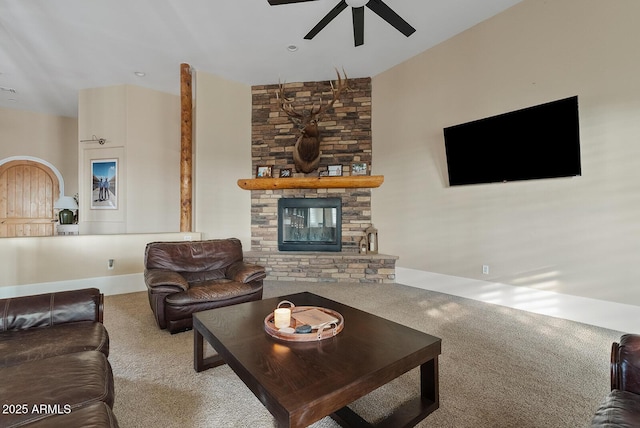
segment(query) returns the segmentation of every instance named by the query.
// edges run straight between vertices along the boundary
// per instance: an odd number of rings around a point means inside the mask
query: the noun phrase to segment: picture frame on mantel
[[[357,162],[352,164],[351,171],[351,175],[367,175],[367,163],[361,162]]]
[[[91,161],[91,172],[92,180],[90,205],[90,209],[107,209],[116,210],[118,207],[118,159],[97,159]]]
[[[269,165],[258,165],[256,168],[256,178],[271,178],[272,174],[273,166]]]
[[[329,165],[328,168],[328,175],[331,176],[341,176],[343,175],[342,170],[342,165]]]
[[[292,177],[292,169],[290,168],[284,168],[279,170],[279,177],[282,178],[288,178]]]

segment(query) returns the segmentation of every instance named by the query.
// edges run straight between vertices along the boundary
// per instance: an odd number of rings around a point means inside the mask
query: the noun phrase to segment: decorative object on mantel
[[[311,189],[334,188],[377,188],[384,182],[384,176],[380,175],[374,176],[347,176],[331,177],[327,176],[313,177],[272,178],[248,179],[240,179],[236,182],[240,188],[247,190],[262,190],[285,189]]]
[[[68,196],[62,196],[55,202],[54,207],[55,209],[59,209],[59,220],[60,224],[74,224],[74,211],[78,209],[78,206],[74,197]]]
[[[285,169],[280,169],[279,173],[279,177],[282,178],[288,178],[292,177],[292,169],[290,168],[283,168]]]
[[[364,231],[367,239],[368,245],[368,254],[378,254],[378,230],[372,225]]]
[[[351,175],[366,175],[367,173],[367,164],[362,162],[357,162],[352,164],[351,171]]]
[[[274,167],[267,165],[258,165],[256,168],[256,178],[271,178],[272,176],[272,168]]]
[[[276,339],[289,342],[302,342],[319,341],[333,337],[342,331],[344,327],[344,319],[342,315],[336,311],[329,309],[320,307],[302,306],[296,307],[291,301],[283,300],[278,304],[276,309],[271,313],[267,315],[264,321],[264,329],[271,336]],[[280,308],[284,304],[289,304],[290,308]]]
[[[328,171],[328,175],[331,176],[342,176],[342,165],[329,165],[327,169]]]
[[[336,68],[337,79],[337,83],[336,87],[331,81],[332,100],[326,104],[322,104],[322,99],[317,109],[314,104],[310,109],[304,109],[300,112],[296,111],[292,105],[293,100],[286,97],[283,84],[279,84],[279,91],[276,93],[277,101],[281,109],[291,120],[298,129],[299,135],[294,147],[293,156],[296,172],[310,173],[317,169],[320,161],[320,143],[321,139],[318,127],[318,123],[322,115],[326,110],[331,108],[335,102],[345,90],[348,90],[348,79],[346,74],[343,69],[344,76],[344,80]]]
[[[360,254],[367,254],[368,247],[368,243],[366,233],[361,239],[359,243],[359,250]]]

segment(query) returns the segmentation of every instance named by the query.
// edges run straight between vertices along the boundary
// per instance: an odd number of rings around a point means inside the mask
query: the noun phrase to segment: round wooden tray
[[[277,339],[294,342],[303,342],[318,341],[330,338],[341,332],[344,327],[344,320],[341,314],[333,310],[320,307],[302,306],[291,307],[292,314],[290,327],[295,328],[303,324],[296,320],[293,316],[296,312],[301,312],[312,309],[316,309],[326,313],[338,319],[337,323],[333,323],[325,324],[317,329],[312,329],[312,333],[291,333],[281,332],[275,325],[273,312],[266,316],[264,323],[264,329],[269,335]]]

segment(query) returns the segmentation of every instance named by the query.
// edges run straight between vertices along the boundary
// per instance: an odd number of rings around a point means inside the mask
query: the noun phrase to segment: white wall
[[[564,0],[552,1],[526,0],[507,11],[373,78],[373,161],[377,173],[385,175],[385,184],[373,192],[372,219],[380,231],[380,251],[401,256],[397,264],[403,267],[625,303],[640,305],[637,283],[640,276],[640,195],[637,184],[640,180],[640,83],[640,56],[635,54],[640,36],[640,2],[633,0]],[[574,95],[579,95],[582,162],[583,177],[456,187],[447,186],[443,133],[444,127]],[[481,275],[482,264],[490,265],[490,275]]]

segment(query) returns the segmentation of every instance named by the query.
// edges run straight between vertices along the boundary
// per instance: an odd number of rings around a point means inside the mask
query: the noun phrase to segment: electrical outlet
[[[489,265],[483,265],[482,268],[482,273],[486,275],[489,274]]]
[[[108,259],[108,270],[113,270],[114,268],[114,259]]]
[[[185,235],[183,238],[184,241],[192,241],[192,236],[190,235]]]

